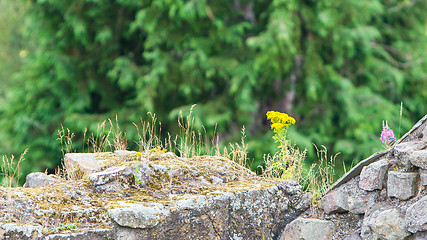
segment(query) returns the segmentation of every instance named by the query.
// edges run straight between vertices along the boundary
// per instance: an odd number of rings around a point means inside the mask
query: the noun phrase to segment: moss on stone
[[[67,231],[79,231],[75,229],[109,228],[111,224],[107,213],[108,209],[120,207],[120,202],[147,204],[151,202],[161,203],[165,206],[172,206],[177,200],[182,200],[194,195],[219,195],[225,192],[235,193],[235,192],[266,188],[277,184],[282,180],[261,178],[246,168],[223,157],[207,156],[200,156],[189,158],[182,158],[170,153],[151,153],[144,156],[141,161],[147,161],[148,165],[152,171],[148,183],[143,188],[136,185],[126,185],[121,192],[100,192],[85,178],[78,180],[70,180],[62,178],[56,183],[48,186],[31,188],[0,188],[0,196],[4,196],[3,205],[11,204],[16,207],[11,221],[24,224],[29,222],[43,226],[44,233],[61,233]],[[115,166],[131,166],[138,163],[138,156],[133,153],[118,155],[114,153],[97,153],[96,157],[102,169]],[[0,217],[0,221],[5,223],[5,212]],[[4,207],[0,209],[0,214],[8,210]],[[75,226],[74,230],[62,226]],[[121,185],[130,184],[121,181]]]

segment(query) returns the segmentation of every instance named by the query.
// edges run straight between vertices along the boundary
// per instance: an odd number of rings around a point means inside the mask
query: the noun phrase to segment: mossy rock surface
[[[224,239],[239,235],[245,239],[256,239],[260,237],[271,239],[279,234],[284,225],[308,207],[309,198],[299,191],[300,187],[295,183],[287,183],[278,179],[268,179],[260,177],[246,168],[223,157],[207,156],[199,156],[191,158],[181,158],[172,153],[153,153],[138,155],[133,152],[123,152],[117,153],[104,153],[80,154],[83,159],[95,159],[97,167],[92,173],[78,174],[68,171],[68,176],[58,177],[50,185],[27,188],[0,188],[0,222],[4,236],[17,239],[53,237],[59,234],[85,236],[98,231],[106,236],[115,238],[123,235],[130,239],[190,239]],[[98,175],[110,178],[103,184],[95,185],[91,174]],[[82,170],[76,164],[72,170],[77,172]],[[139,176],[147,177],[142,185]],[[72,158],[77,159],[79,154],[75,153]],[[122,171],[109,171],[116,168]]]

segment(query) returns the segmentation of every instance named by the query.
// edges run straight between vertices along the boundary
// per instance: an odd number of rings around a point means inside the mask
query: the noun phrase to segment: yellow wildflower
[[[136,152],[135,155],[139,155],[137,156],[141,155],[141,152]]]
[[[279,123],[274,123],[271,125],[271,129],[274,129],[279,130],[286,126],[288,126],[287,124]]]
[[[272,129],[280,130],[281,129],[284,127],[288,127],[289,124],[295,124],[295,122],[296,122],[294,118],[289,116],[285,113],[283,113],[275,111],[268,111],[266,115],[267,115],[267,119],[271,120],[272,125],[271,126]]]

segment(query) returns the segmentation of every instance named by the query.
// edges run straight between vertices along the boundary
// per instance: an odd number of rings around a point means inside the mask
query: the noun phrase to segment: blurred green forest
[[[307,163],[317,160],[313,143],[326,146],[331,154],[340,152],[336,165],[337,169],[354,164],[382,148],[379,138],[382,121],[386,120],[398,136],[400,106],[403,101],[400,136],[426,113],[427,87],[427,1],[407,0],[353,0],[341,1],[319,0],[163,0],[149,1],[120,0],[112,1],[90,0],[0,0],[0,154],[18,154],[29,148],[22,170],[24,176],[29,172],[54,168],[61,163],[62,154],[57,132],[61,124],[75,133],[76,151],[83,151],[83,135],[85,127],[96,133],[97,124],[108,118],[114,119],[117,114],[121,130],[127,133],[129,148],[136,149],[137,132],[132,123],[149,119],[147,112],[154,112],[162,123],[162,133],[179,131],[177,121],[180,109],[186,114],[194,103],[195,129],[202,130],[204,126],[208,135],[218,132],[222,144],[239,140],[242,126],[246,128],[252,168],[262,163],[264,153],[274,152],[275,146],[265,114],[269,110],[285,112],[294,117],[298,123],[289,129],[288,136],[297,146],[308,150]]]

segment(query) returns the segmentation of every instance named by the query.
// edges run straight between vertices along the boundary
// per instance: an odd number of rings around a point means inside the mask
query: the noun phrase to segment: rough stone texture
[[[98,190],[110,192],[119,191],[122,189],[122,185],[125,184],[129,185],[131,184],[135,184],[139,187],[144,187],[148,183],[150,179],[150,175],[153,174],[146,160],[138,161],[130,166],[126,167],[125,166],[111,167],[99,172],[89,174],[89,178],[92,185],[96,187]],[[156,169],[153,167],[154,171]]]
[[[427,186],[427,170],[425,169],[420,169],[420,185],[423,186]]]
[[[278,240],[294,240],[298,239],[311,240],[330,240],[332,237],[334,229],[334,224],[330,221],[311,218],[306,219],[306,218],[299,217],[287,225]]]
[[[119,207],[112,209],[108,211],[110,217],[121,226],[135,228],[150,228],[156,226],[161,220],[163,218],[170,214],[169,212],[164,210],[164,206],[160,204],[156,204],[154,203],[149,206],[145,206],[141,204],[134,204],[123,202],[119,202]]]
[[[407,240],[426,240],[427,238],[427,231],[423,231],[425,232],[418,232],[404,239]]]
[[[344,192],[339,189],[337,189],[333,191],[324,196],[322,200],[321,201],[321,207],[324,211],[326,214],[335,213],[342,213],[348,211],[349,208],[348,203],[348,198],[349,198],[348,194]]]
[[[98,229],[94,230],[89,230],[85,232],[78,233],[58,234],[53,234],[45,237],[44,240],[100,240],[113,239],[112,237],[114,236],[112,230],[108,229]]]
[[[3,236],[7,238],[8,239],[20,239],[22,238],[33,239],[42,237],[42,227],[40,226],[28,225],[19,225],[12,223],[6,223],[1,226],[1,229],[4,231]]]
[[[422,137],[423,135],[422,140],[422,141],[427,142],[427,128],[425,125],[422,134],[423,132]]]
[[[67,173],[74,179],[79,179],[90,174],[90,173],[97,172],[101,170],[101,168],[98,163],[98,161],[96,157],[96,153],[67,153],[64,157],[64,163],[67,170]]]
[[[409,157],[409,161],[415,166],[419,167],[423,169],[427,169],[427,150],[418,150],[420,151],[415,151],[410,154]]]
[[[361,235],[360,237],[361,232],[362,231],[358,230],[345,237],[344,240],[362,240]]]
[[[256,189],[234,194],[230,193],[226,193],[216,196],[204,196],[198,197],[192,196],[186,199],[181,200],[171,205],[165,210],[170,213],[153,228],[137,229],[130,231],[129,228],[121,227],[117,227],[117,236],[121,239],[277,239],[284,226],[298,215],[293,206],[295,199],[286,197],[285,193],[280,190],[276,187],[272,187],[267,189]]]
[[[410,141],[401,143],[396,145],[392,151],[391,158],[390,162],[401,169],[409,170],[413,170],[413,166],[410,161],[410,155],[415,151],[421,150],[427,146],[427,143],[417,139]]]
[[[395,197],[401,200],[406,200],[410,198],[415,195],[416,191],[416,183],[418,175],[418,173],[407,173],[394,171],[390,171],[388,175],[387,189],[387,193],[389,197]]]
[[[374,204],[374,196],[369,194],[364,194],[362,195],[352,195],[348,197],[348,206],[349,212],[356,214],[365,214],[366,211],[369,207],[370,206]]]
[[[378,189],[382,189],[384,185],[384,181],[387,171],[388,167],[388,163],[386,159],[383,159],[364,167],[361,172],[360,177],[359,187],[364,190],[369,191],[375,190]]]
[[[368,211],[364,219],[361,234],[362,239],[366,239],[371,240],[376,239],[400,240],[410,235],[410,233],[406,230],[405,226],[405,222],[403,217],[398,210],[389,206],[379,205]]]
[[[89,178],[93,185],[96,186],[103,185],[110,182],[117,180],[122,175],[130,176],[132,173],[130,169],[126,167],[120,166],[122,167],[112,167],[100,172],[93,173],[89,175]]]
[[[420,231],[427,231],[427,196],[425,196],[419,200],[411,206],[408,209],[405,216],[405,220],[407,225],[407,229],[411,232],[414,233]]]
[[[365,191],[359,188],[359,184],[360,178],[356,177],[336,189],[344,192],[348,196],[347,201],[348,211],[355,214],[364,214],[368,208],[372,207],[376,202],[379,197],[379,191]]]
[[[44,173],[40,172],[34,172],[36,173],[31,173],[26,176],[26,181],[24,185],[22,186],[25,188],[30,188],[40,186],[45,186],[53,184],[57,181],[56,176],[52,175],[48,175]]]

